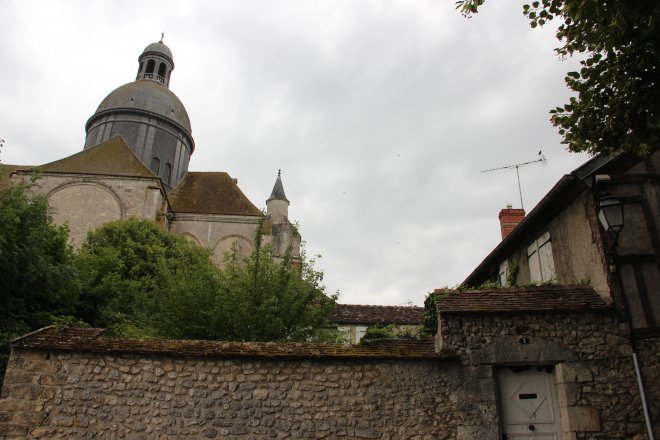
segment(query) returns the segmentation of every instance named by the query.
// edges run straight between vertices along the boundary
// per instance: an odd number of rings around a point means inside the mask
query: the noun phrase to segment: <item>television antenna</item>
[[[494,168],[483,170],[482,169],[481,173],[503,170],[508,169],[515,169],[517,174],[517,179],[518,183],[520,200],[521,204],[521,209],[524,209],[522,193],[519,174],[519,168],[531,164],[540,162],[544,167],[547,163],[547,160],[540,149],[538,153],[539,158],[538,159],[515,164],[508,165]]]

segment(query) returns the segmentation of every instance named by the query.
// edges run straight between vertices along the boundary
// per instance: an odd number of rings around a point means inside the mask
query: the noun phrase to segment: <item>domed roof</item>
[[[121,86],[113,91],[103,100],[90,120],[100,113],[110,110],[124,109],[129,110],[150,112],[167,119],[174,121],[185,129],[190,136],[192,131],[189,116],[184,106],[177,96],[167,87],[154,81],[138,80]],[[155,43],[149,46],[163,43]]]
[[[174,60],[173,59],[172,53],[168,46],[161,41],[155,42],[150,44],[146,47],[142,53],[143,55],[151,52],[152,53],[154,52],[162,54],[169,58],[170,60]]]

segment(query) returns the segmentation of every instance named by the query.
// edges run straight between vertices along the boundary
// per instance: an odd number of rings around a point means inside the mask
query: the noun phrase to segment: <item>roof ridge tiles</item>
[[[161,340],[155,339],[147,340],[106,337],[103,329],[77,328],[63,328],[51,326],[39,330],[12,341],[12,348],[70,351],[83,351],[101,353],[129,353],[147,355],[159,355],[209,357],[322,358],[405,359],[444,359],[455,358],[454,354],[446,351],[436,352],[433,338],[417,340],[394,340],[374,345],[347,345],[333,344],[236,342],[197,340]]]

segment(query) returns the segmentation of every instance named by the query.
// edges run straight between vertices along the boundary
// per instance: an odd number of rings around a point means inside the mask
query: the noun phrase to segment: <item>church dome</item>
[[[146,112],[151,113],[172,121],[176,123],[190,133],[191,131],[191,123],[187,112],[184,106],[177,96],[168,88],[154,81],[144,81],[140,80],[125,84],[111,92],[100,104],[91,120],[101,113],[120,109],[129,111]]]
[[[194,150],[194,144],[189,116],[182,102],[169,88],[170,79],[174,66],[171,50],[163,42],[150,43],[138,57],[139,66],[135,81],[122,85],[106,96],[86,124],[85,150],[117,135],[121,136],[134,153],[155,175],[159,176],[169,192],[187,173],[190,156]]]

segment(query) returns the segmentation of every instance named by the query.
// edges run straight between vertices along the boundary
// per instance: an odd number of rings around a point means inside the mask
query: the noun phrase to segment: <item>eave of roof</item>
[[[87,174],[141,177],[159,179],[156,175],[139,160],[120,135],[113,137],[106,141],[65,158],[37,167],[41,172],[52,173]]]
[[[11,182],[11,176],[14,172],[32,169],[32,166],[28,166],[7,164],[0,164],[0,190],[6,188]]]
[[[354,345],[295,343],[253,343],[192,340],[147,340],[105,337],[103,329],[83,328],[60,328],[52,326],[34,332],[12,341],[11,348],[72,352],[113,353],[198,357],[206,358],[211,357],[306,358],[322,359],[345,358],[378,359],[426,359],[435,360],[456,358],[452,352],[435,352],[435,344],[432,338],[416,340],[391,340],[375,345]]]
[[[168,195],[171,207],[174,213],[213,214],[251,216],[259,216],[261,212],[243,193],[227,172],[188,172],[184,178]]]
[[[577,285],[563,285],[559,286],[544,286],[458,291],[450,291],[436,290],[436,305],[440,314],[453,313],[498,313],[563,312],[606,311],[613,310],[611,305],[595,292],[591,286]]]
[[[522,244],[539,232],[547,223],[549,219],[555,216],[592,184],[587,178],[611,163],[612,158],[608,156],[596,156],[579,167],[569,174],[563,176],[532,210],[513,230],[507,237],[502,240],[462,283],[466,286],[479,286],[490,278],[494,269],[511,253],[518,249]]]

